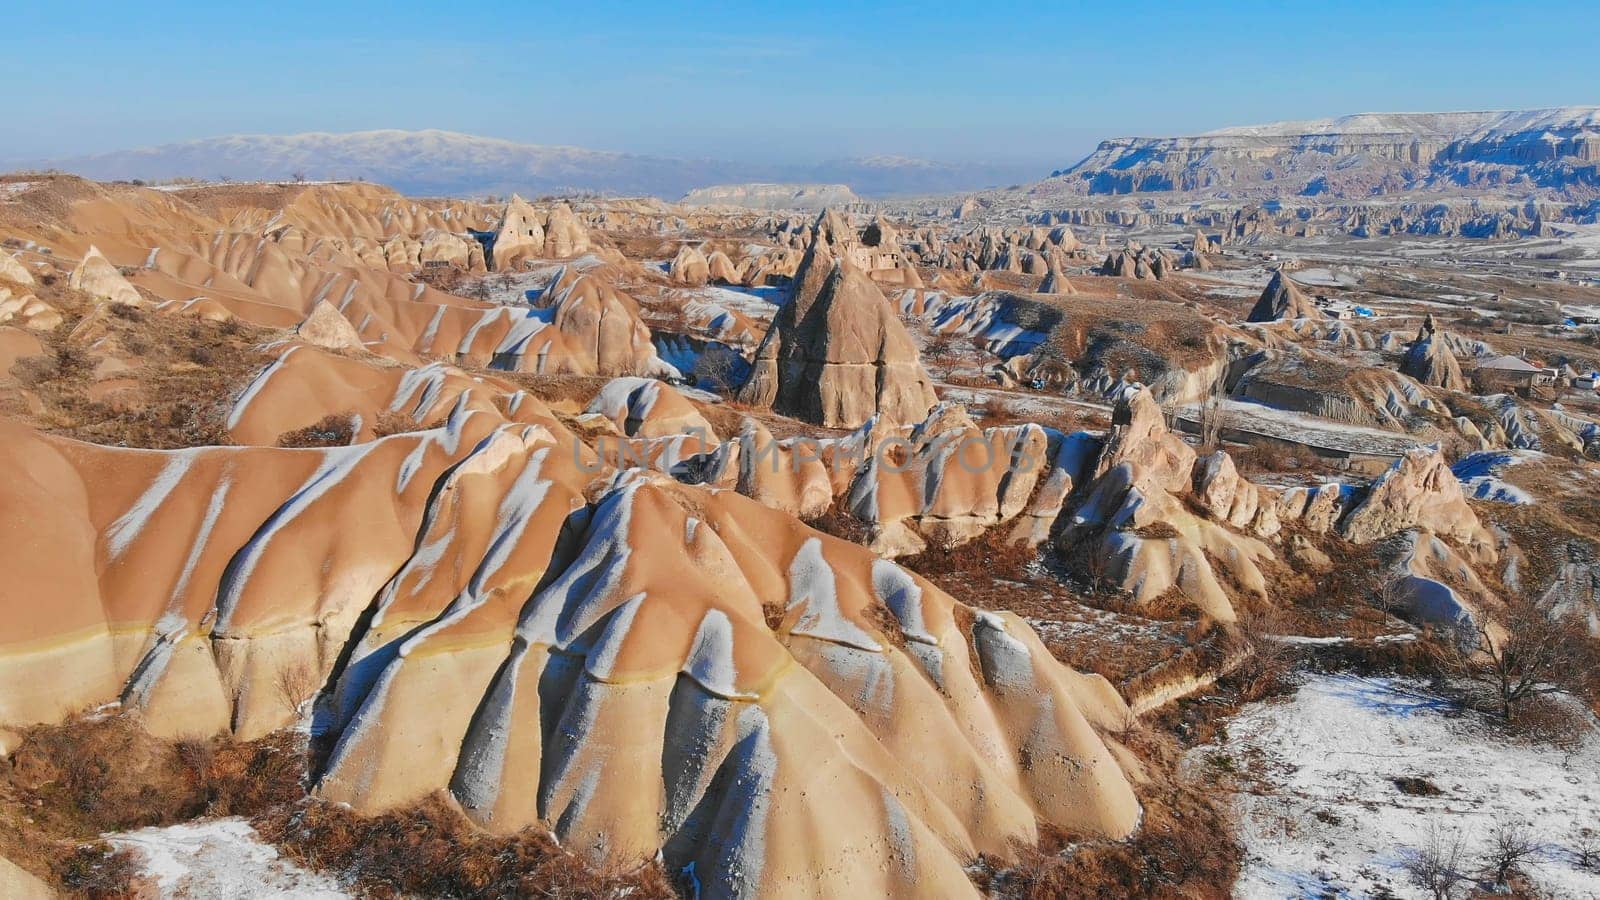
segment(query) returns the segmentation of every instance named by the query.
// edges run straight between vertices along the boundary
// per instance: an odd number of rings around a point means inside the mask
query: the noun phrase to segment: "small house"
[[[1544,371],[1519,357],[1512,355],[1503,355],[1486,360],[1478,364],[1473,373],[1473,379],[1479,390],[1487,392],[1511,389],[1527,389],[1536,384]]]

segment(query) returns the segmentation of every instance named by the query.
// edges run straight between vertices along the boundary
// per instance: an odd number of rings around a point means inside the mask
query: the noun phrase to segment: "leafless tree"
[[[1222,434],[1228,423],[1228,414],[1225,406],[1226,394],[1225,386],[1226,368],[1212,382],[1208,388],[1206,396],[1200,402],[1197,416],[1201,449],[1207,452],[1222,447]]]
[[[1501,822],[1495,828],[1491,835],[1484,868],[1486,877],[1492,878],[1495,888],[1504,889],[1512,872],[1537,852],[1539,846],[1534,834],[1525,824]]]
[[[316,676],[310,666],[303,662],[295,662],[278,670],[275,684],[279,698],[284,704],[292,716],[298,716],[303,706],[315,693],[318,687]]]
[[[292,181],[298,184],[304,184],[307,180],[307,175],[302,171],[297,171],[291,174]]]
[[[1600,871],[1600,832],[1593,828],[1578,826],[1573,833],[1573,848],[1581,868],[1593,871]]]
[[[1446,648],[1446,662],[1454,674],[1481,687],[1493,695],[1495,712],[1506,722],[1512,721],[1526,701],[1539,696],[1582,688],[1577,680],[1587,677],[1598,658],[1591,638],[1575,617],[1553,617],[1528,598],[1509,597],[1507,612],[1499,622],[1491,621],[1487,615],[1478,616],[1457,633],[1457,639]]]
[[[717,345],[707,347],[697,356],[690,374],[697,385],[709,385],[713,390],[730,391],[734,388],[733,377],[735,353],[731,350]]]
[[[1409,854],[1402,864],[1410,882],[1417,887],[1430,893],[1434,900],[1451,900],[1460,886],[1467,880],[1461,869],[1465,848],[1465,839],[1459,831],[1445,832],[1435,823],[1429,825],[1420,846]]]
[[[935,333],[930,335],[923,350],[923,357],[927,359],[930,364],[937,364],[948,376],[949,366],[955,351],[955,340],[950,334]]]
[[[1404,607],[1408,598],[1404,577],[1392,571],[1385,570],[1373,575],[1373,604],[1387,616],[1397,616]]]

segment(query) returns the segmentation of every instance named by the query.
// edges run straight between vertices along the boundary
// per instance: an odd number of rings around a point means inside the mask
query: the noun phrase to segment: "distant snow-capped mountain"
[[[288,179],[300,174],[311,179],[367,179],[416,195],[476,195],[517,191],[532,194],[579,191],[651,195],[673,199],[702,186],[748,182],[842,183],[863,196],[964,191],[1029,179],[1039,174],[1015,166],[945,163],[901,157],[844,159],[809,165],[757,165],[719,160],[665,158],[567,146],[535,145],[445,131],[379,130],[348,133],[308,133],[284,136],[236,135],[33,163],[104,180],[199,178],[247,180]]]

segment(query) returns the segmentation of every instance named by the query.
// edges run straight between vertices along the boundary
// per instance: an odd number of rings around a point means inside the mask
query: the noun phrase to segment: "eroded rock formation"
[[[1284,270],[1280,267],[1274,274],[1255,305],[1247,316],[1247,322],[1266,322],[1289,319],[1321,318],[1321,312]]]
[[[758,351],[750,376],[738,393],[741,400],[829,427],[856,427],[876,414],[897,422],[921,421],[935,401],[930,379],[919,362],[916,346],[878,287],[854,266],[833,259],[821,244],[812,247],[801,267],[794,298],[780,310]]]

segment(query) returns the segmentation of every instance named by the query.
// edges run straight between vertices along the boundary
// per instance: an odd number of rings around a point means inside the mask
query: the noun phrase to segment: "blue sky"
[[[36,158],[132,147],[224,134],[434,127],[512,139],[663,155],[794,162],[883,153],[953,160],[991,159],[1053,167],[1071,164],[1104,136],[1188,133],[1221,126],[1369,111],[1505,108],[1600,103],[1600,59],[1593,4],[1555,0],[1523,13],[1509,3],[1297,2],[988,3],[811,2],[667,4],[411,2],[382,3],[165,3],[14,3],[3,15],[10,38],[1,56],[0,159]]]

